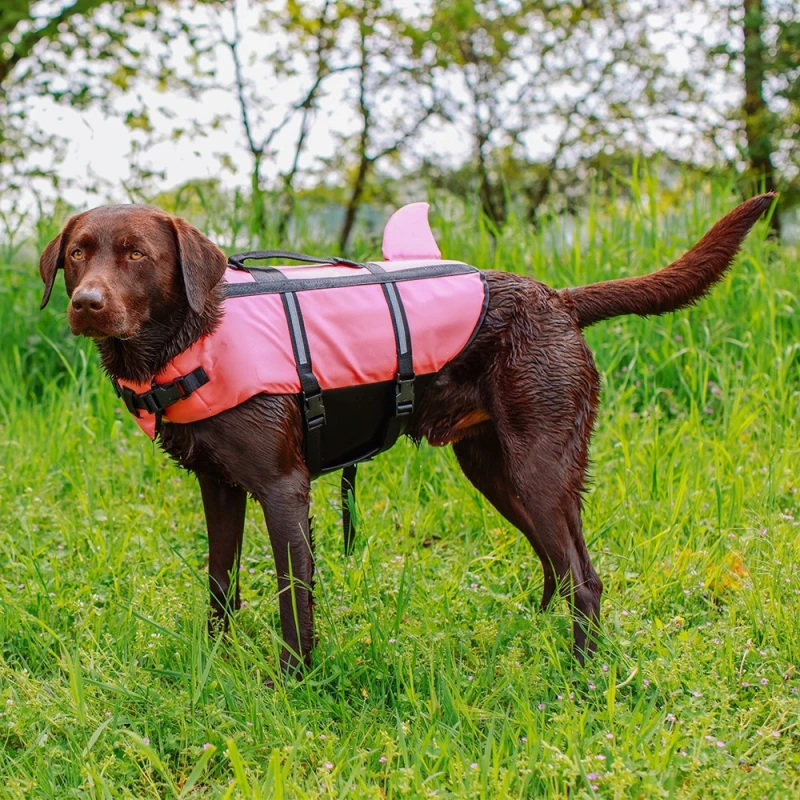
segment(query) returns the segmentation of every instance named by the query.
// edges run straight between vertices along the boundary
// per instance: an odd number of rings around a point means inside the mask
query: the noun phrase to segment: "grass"
[[[460,476],[451,452],[403,444],[360,470],[360,534],[354,557],[343,558],[336,479],[326,477],[314,487],[319,645],[308,679],[264,686],[275,673],[279,649],[273,563],[258,508],[250,508],[241,577],[245,602],[228,641],[206,640],[205,534],[197,487],[146,440],[120,408],[89,344],[67,336],[62,286],[54,308],[37,312],[41,288],[33,263],[15,263],[0,272],[0,521],[0,796],[7,797],[557,797],[789,797],[800,793],[798,576],[800,337],[797,249],[768,242],[761,222],[728,280],[697,308],[664,319],[618,319],[587,332],[604,379],[603,404],[592,449],[595,475],[585,506],[585,525],[595,564],[605,583],[603,643],[593,664],[579,669],[570,658],[566,607],[538,614],[541,571],[528,545]],[[736,201],[725,187],[707,186],[671,199],[643,175],[629,204],[596,201],[571,236],[554,221],[537,231],[513,222],[494,244],[484,224],[436,223],[443,252],[481,266],[520,270],[558,286],[650,271],[681,252]],[[375,241],[354,246],[355,257],[377,252]],[[293,242],[293,246],[320,251],[324,243]]]

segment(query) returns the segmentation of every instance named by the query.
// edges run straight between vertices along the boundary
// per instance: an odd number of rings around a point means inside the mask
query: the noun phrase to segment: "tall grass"
[[[0,559],[0,795],[12,797],[302,797],[795,796],[800,789],[798,734],[798,580],[800,335],[797,250],[768,241],[761,222],[728,279],[695,309],[662,319],[618,319],[586,332],[604,380],[603,403],[592,451],[595,476],[585,504],[585,527],[598,571],[604,580],[604,639],[595,662],[580,670],[570,658],[567,608],[544,615],[535,612],[542,576],[530,548],[461,477],[450,452],[403,444],[362,469],[357,554],[343,558],[335,478],[320,479],[314,491],[319,643],[308,679],[265,685],[275,675],[279,649],[273,563],[258,508],[250,509],[242,568],[244,607],[227,641],[206,639],[205,537],[197,487],[142,436],[120,408],[89,344],[68,336],[62,288],[47,312],[38,313],[41,288],[33,262],[0,267],[0,449]],[[647,272],[668,263],[737,202],[726,186],[702,186],[683,196],[667,196],[647,174],[633,181],[633,203],[594,201],[583,220],[546,222],[537,230],[515,221],[495,238],[473,210],[461,208],[459,224],[434,216],[442,253],[485,267],[519,271],[558,287]],[[378,242],[362,238],[351,255],[375,257]],[[238,224],[235,214],[214,232],[224,242]],[[295,240],[294,247],[325,252],[331,243]]]

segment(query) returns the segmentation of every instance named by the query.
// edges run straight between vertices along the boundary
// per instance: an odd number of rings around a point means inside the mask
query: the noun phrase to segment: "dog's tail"
[[[776,194],[768,193],[750,199],[740,205],[722,219],[690,250],[679,259],[660,271],[644,276],[613,280],[564,290],[573,302],[579,326],[583,328],[603,320],[627,314],[658,315],[674,311],[693,304],[707,293],[725,274],[746,235],[757,220],[771,205]]]

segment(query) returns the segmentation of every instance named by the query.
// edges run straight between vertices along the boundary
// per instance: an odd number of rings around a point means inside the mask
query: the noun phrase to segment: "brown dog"
[[[772,202],[772,194],[747,201],[721,220],[695,247],[674,263],[651,275],[556,291],[526,276],[488,271],[490,299],[486,318],[471,344],[435,377],[415,412],[408,434],[436,445],[451,444],[465,474],[509,522],[525,534],[542,562],[545,577],[541,608],[547,607],[557,590],[571,602],[574,621],[574,648],[579,661],[594,650],[602,584],[592,565],[582,534],[581,495],[585,482],[588,447],[598,404],[599,376],[580,329],[599,321],[624,314],[663,314],[692,304],[723,276],[750,228]],[[41,256],[40,271],[45,287],[42,308],[49,300],[58,268],[64,270],[72,332],[95,338],[105,368],[112,378],[146,381],[175,356],[214,328],[221,316],[226,255],[190,224],[149,207],[117,206],[96,209],[71,218]],[[209,577],[213,618],[226,624],[230,608],[239,606],[238,568],[248,492],[263,508],[276,562],[283,647],[280,663],[288,670],[308,662],[314,641],[312,598],[313,560],[309,522],[310,477],[303,458],[303,427],[296,395],[258,395],[225,413],[191,424],[163,424],[160,444],[175,460],[198,476],[203,500],[209,538]]]

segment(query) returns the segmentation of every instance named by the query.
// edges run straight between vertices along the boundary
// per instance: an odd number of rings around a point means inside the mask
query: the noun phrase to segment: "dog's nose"
[[[106,301],[104,293],[98,288],[94,287],[87,287],[83,288],[79,288],[73,295],[71,300],[73,308],[77,311],[97,312],[103,309]]]

